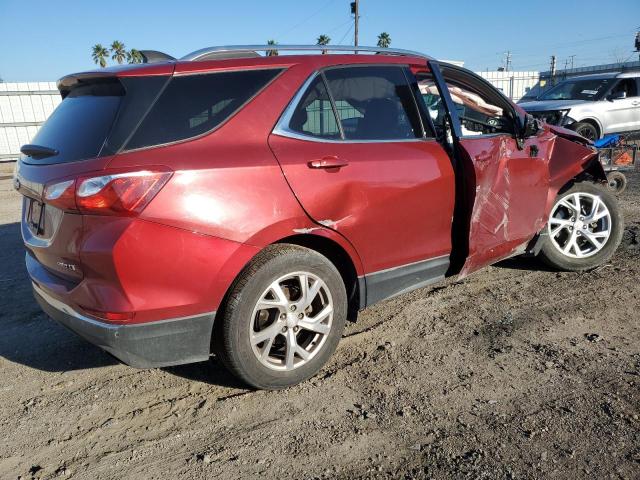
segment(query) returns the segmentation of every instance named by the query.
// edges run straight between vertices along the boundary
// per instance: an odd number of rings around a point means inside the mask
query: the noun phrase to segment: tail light
[[[145,170],[141,171],[125,172],[92,177],[81,177],[77,179],[47,185],[44,194],[45,202],[65,210],[74,211],[91,214],[135,216],[140,213],[155,196],[171,177],[172,171]]]

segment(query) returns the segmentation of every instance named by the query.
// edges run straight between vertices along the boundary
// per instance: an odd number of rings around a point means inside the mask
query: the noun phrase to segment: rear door
[[[310,217],[317,223],[340,233],[352,243],[361,257],[366,274],[368,304],[443,277],[447,269],[451,247],[451,225],[454,201],[454,175],[449,157],[430,131],[425,134],[413,91],[418,85],[408,82],[405,67],[396,65],[334,67],[314,74],[295,97],[268,141],[293,191]]]
[[[446,88],[446,94],[438,101],[430,98],[432,117],[438,122],[445,122],[447,111],[451,110],[450,128],[442,124],[441,128],[450,131],[459,166],[461,181],[458,186],[461,207],[457,212],[457,234],[468,238],[468,244],[459,246],[461,250],[460,273],[465,275],[523,250],[527,243],[545,224],[545,208],[549,187],[548,151],[551,144],[548,137],[532,137],[519,144],[515,134],[516,125],[515,110],[506,98],[482,79],[462,69],[446,66],[431,66],[436,80],[422,79],[420,87],[424,94],[442,96],[441,88]]]

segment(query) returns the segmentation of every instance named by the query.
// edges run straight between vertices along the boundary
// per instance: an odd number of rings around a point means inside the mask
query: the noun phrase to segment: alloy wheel
[[[603,249],[610,237],[612,224],[611,213],[599,196],[583,192],[577,192],[562,197],[554,206],[547,227],[549,236],[554,247],[559,250],[562,254],[572,258],[585,258],[594,255]]]
[[[250,340],[253,352],[262,365],[275,370],[292,370],[309,362],[322,348],[331,329],[334,309],[331,293],[323,280],[310,272],[294,272],[281,277],[269,285],[267,289],[263,292],[253,310],[250,327]]]

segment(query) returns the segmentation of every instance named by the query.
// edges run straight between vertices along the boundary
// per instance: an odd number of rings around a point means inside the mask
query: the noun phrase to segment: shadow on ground
[[[24,264],[24,248],[22,242],[19,223],[0,225],[0,325],[0,358],[46,372],[59,372],[110,366],[118,364],[117,360],[99,348],[89,343],[49,318],[43,313],[33,297],[30,283]],[[187,379],[236,388],[243,388],[241,384],[230,375],[222,365],[215,361],[165,368],[167,372]]]

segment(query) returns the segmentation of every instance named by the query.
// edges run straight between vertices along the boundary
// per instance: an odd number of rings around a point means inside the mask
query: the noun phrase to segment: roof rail
[[[301,52],[309,51],[336,52],[358,52],[376,54],[381,54],[405,56],[415,56],[427,59],[433,58],[422,53],[408,50],[365,46],[337,45],[276,45],[243,45],[217,46],[200,49],[190,53],[179,60],[184,61],[200,61],[208,59],[221,58],[224,54],[228,54],[233,52],[240,53],[245,53],[249,56],[255,56],[256,52],[284,51]]]

